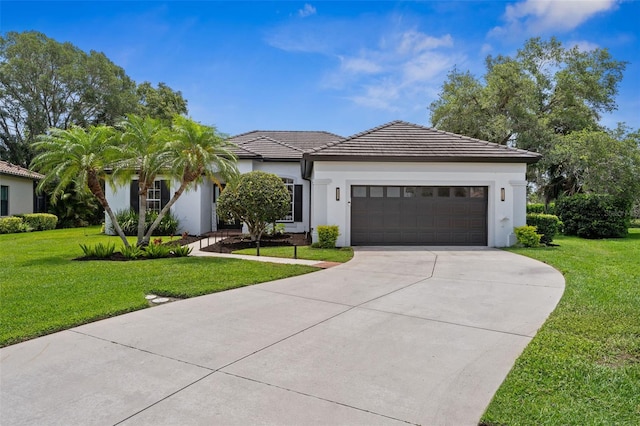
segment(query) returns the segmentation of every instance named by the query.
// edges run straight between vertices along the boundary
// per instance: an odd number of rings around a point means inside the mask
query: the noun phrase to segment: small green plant
[[[337,239],[340,234],[339,231],[339,227],[336,225],[321,225],[317,227],[318,235],[318,241],[317,246],[320,248],[335,248]]]
[[[164,258],[169,256],[171,250],[170,246],[162,245],[162,239],[154,239],[154,241],[143,249],[147,258],[155,259],[158,258]]]
[[[179,257],[185,257],[191,254],[193,248],[186,245],[184,246],[177,245],[173,247],[172,247],[170,251],[174,256]]]
[[[116,212],[116,218],[126,236],[136,236],[138,231],[138,214],[135,210],[124,210]],[[179,227],[179,221],[169,211],[163,218],[158,226],[153,233],[154,236],[161,235],[174,235]],[[155,212],[147,212],[145,223],[145,233],[159,214]]]
[[[285,225],[282,223],[276,223],[269,225],[267,229],[266,228],[266,233],[271,236],[284,235],[285,231]]]
[[[538,232],[542,234],[541,243],[546,244],[550,244],[553,240],[555,236],[560,230],[562,224],[557,216],[548,214],[529,213],[526,217],[526,223],[530,226],[535,226]]]
[[[94,258],[98,258],[102,259],[111,257],[115,251],[115,244],[104,243],[98,243],[92,246],[91,245],[79,244],[86,258],[87,257]]]
[[[518,242],[524,246],[530,248],[539,246],[542,235],[537,233],[537,230],[535,226],[522,226],[514,228],[514,229]]]
[[[128,259],[133,260],[137,259],[143,256],[145,252],[140,247],[133,245],[127,247],[123,246],[121,250],[122,255]]]

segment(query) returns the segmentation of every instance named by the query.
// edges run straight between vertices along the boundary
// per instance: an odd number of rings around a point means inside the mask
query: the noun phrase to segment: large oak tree
[[[563,144],[576,144],[578,140],[595,140],[583,136],[566,139],[573,132],[607,132],[599,123],[602,114],[617,109],[615,100],[626,63],[613,59],[607,49],[598,48],[587,51],[575,47],[566,48],[555,38],[545,41],[533,37],[513,56],[486,57],[486,72],[481,78],[455,69],[449,73],[438,98],[430,106],[432,125],[437,128],[501,144],[505,144],[542,153],[544,157],[540,163],[530,168],[530,178],[542,193],[556,196],[575,188],[571,175],[560,172],[560,151]],[[577,189],[589,187],[582,185]]]

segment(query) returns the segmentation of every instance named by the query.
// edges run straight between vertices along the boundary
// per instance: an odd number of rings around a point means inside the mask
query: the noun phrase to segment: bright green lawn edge
[[[481,425],[640,425],[640,229],[631,229],[628,239],[588,240],[572,237],[557,237],[554,241],[559,247],[508,250],[548,263],[563,273],[566,281],[565,292],[557,307],[519,358],[494,397],[482,418]]]
[[[168,297],[187,298],[316,271],[318,268],[302,265],[288,265],[209,257],[189,257],[121,262],[107,261],[77,261],[71,260],[83,255],[79,243],[93,245],[97,243],[114,242],[118,251],[122,245],[119,238],[101,235],[98,227],[91,227],[16,234],[0,234],[0,256],[2,267],[0,278],[0,347],[93,321],[148,307],[145,295],[151,293]]]
[[[333,262],[344,263],[352,259],[353,255],[353,249],[349,247],[329,249],[315,248],[308,246],[297,246],[297,255],[298,259],[312,260]],[[260,247],[260,255],[263,256],[294,259],[294,246],[281,246],[279,247]],[[256,248],[249,248],[235,251],[232,254],[256,255]]]

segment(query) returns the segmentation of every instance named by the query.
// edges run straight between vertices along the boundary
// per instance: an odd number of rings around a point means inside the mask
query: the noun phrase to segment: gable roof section
[[[302,149],[296,148],[285,143],[265,136],[260,136],[237,145],[237,150],[234,146],[233,150],[239,158],[255,158],[269,160],[299,160],[304,152]]]
[[[328,132],[320,131],[262,131],[258,130],[245,133],[230,138],[227,140],[237,146],[231,149],[240,158],[245,159],[249,158],[265,160],[279,160],[292,161],[301,159],[304,152],[310,149],[326,145],[328,143],[342,139],[342,137]]]
[[[5,161],[0,161],[0,174],[10,175],[15,176],[26,178],[34,180],[39,180],[45,177],[43,175],[19,166],[10,163]]]
[[[430,128],[402,121],[394,121],[386,124],[332,143],[311,150],[304,154],[304,159],[314,161],[358,161],[419,162],[512,162],[535,163],[541,158],[539,154]]]

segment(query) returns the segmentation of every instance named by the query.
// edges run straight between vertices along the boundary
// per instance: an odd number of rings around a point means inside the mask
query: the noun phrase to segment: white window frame
[[[295,183],[294,179],[285,177],[281,177],[282,181],[285,185],[290,194],[291,201],[290,202],[290,210],[288,214],[283,219],[276,221],[279,223],[294,223],[294,216],[295,194]]]
[[[161,180],[155,180],[153,186],[149,188],[147,195],[147,200],[146,211],[159,213],[162,208],[162,199]]]

